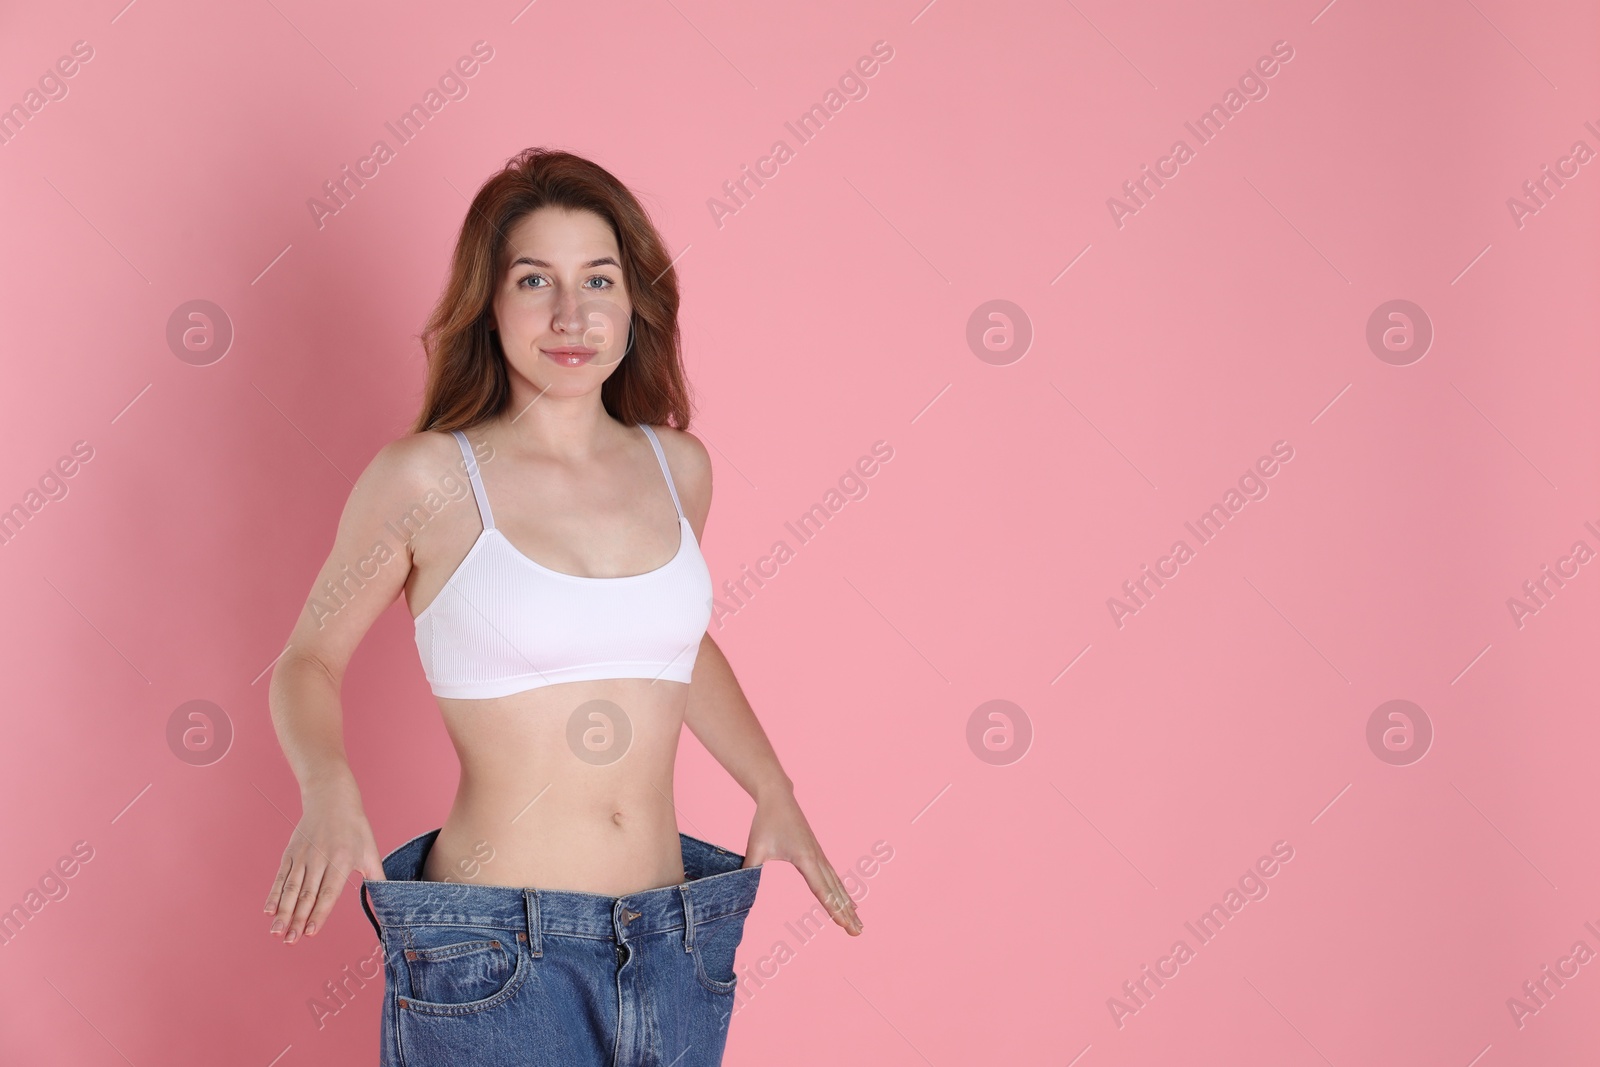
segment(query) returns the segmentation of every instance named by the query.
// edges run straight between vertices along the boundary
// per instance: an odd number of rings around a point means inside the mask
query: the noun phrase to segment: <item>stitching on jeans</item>
[[[497,1007],[512,997],[524,983],[528,973],[532,967],[531,957],[517,950],[515,970],[504,987],[487,998],[458,1005],[428,1002],[409,997],[400,997],[398,1005],[400,1010],[435,1016],[457,1016],[475,1014]]]
[[[734,968],[734,976],[732,980],[726,982],[714,979],[706,974],[703,965],[703,953],[697,949],[693,954],[695,972],[697,978],[705,988],[718,995],[726,995],[736,991],[738,984],[738,971]],[[744,914],[744,911],[728,914],[724,919]],[[741,927],[739,941],[742,945],[743,932]]]

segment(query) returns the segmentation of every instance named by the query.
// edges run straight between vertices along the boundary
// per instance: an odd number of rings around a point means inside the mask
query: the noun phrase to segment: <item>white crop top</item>
[[[712,580],[692,529],[683,512],[659,440],[649,425],[640,424],[655,452],[679,516],[680,538],[677,554],[660,568],[640,574],[606,578],[582,577],[548,569],[519,552],[496,528],[470,443],[462,431],[452,431],[462,451],[484,529],[438,595],[415,620],[415,637],[426,679],[437,696],[456,698],[494,698],[557,683],[618,678],[645,678],[689,682],[712,611]]]

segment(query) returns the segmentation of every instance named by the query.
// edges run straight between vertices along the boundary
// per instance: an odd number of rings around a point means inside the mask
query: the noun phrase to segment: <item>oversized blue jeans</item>
[[[385,988],[379,1067],[717,1067],[722,1061],[737,985],[733,962],[759,883],[761,866],[742,868],[743,856],[680,833],[685,883],[616,897],[579,892],[421,880],[424,861],[439,831],[421,834],[383,858],[385,880],[363,880],[362,902],[385,948]]]

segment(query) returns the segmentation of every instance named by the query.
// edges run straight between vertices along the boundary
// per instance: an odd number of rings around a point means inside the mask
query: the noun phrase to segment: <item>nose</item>
[[[557,332],[569,334],[579,332],[585,327],[579,312],[579,302],[576,295],[569,292],[559,297],[552,313],[552,328]]]

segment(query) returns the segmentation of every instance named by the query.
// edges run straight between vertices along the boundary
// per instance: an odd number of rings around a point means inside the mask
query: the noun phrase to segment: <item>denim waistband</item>
[[[383,858],[385,880],[363,880],[361,897],[364,910],[381,938],[383,925],[447,925],[490,926],[527,931],[537,948],[540,932],[626,942],[630,938],[664,931],[689,928],[724,915],[749,909],[754,903],[762,865],[742,868],[743,856],[694,837],[679,833],[686,882],[616,897],[584,892],[422,880],[423,863],[441,828],[418,835]]]

